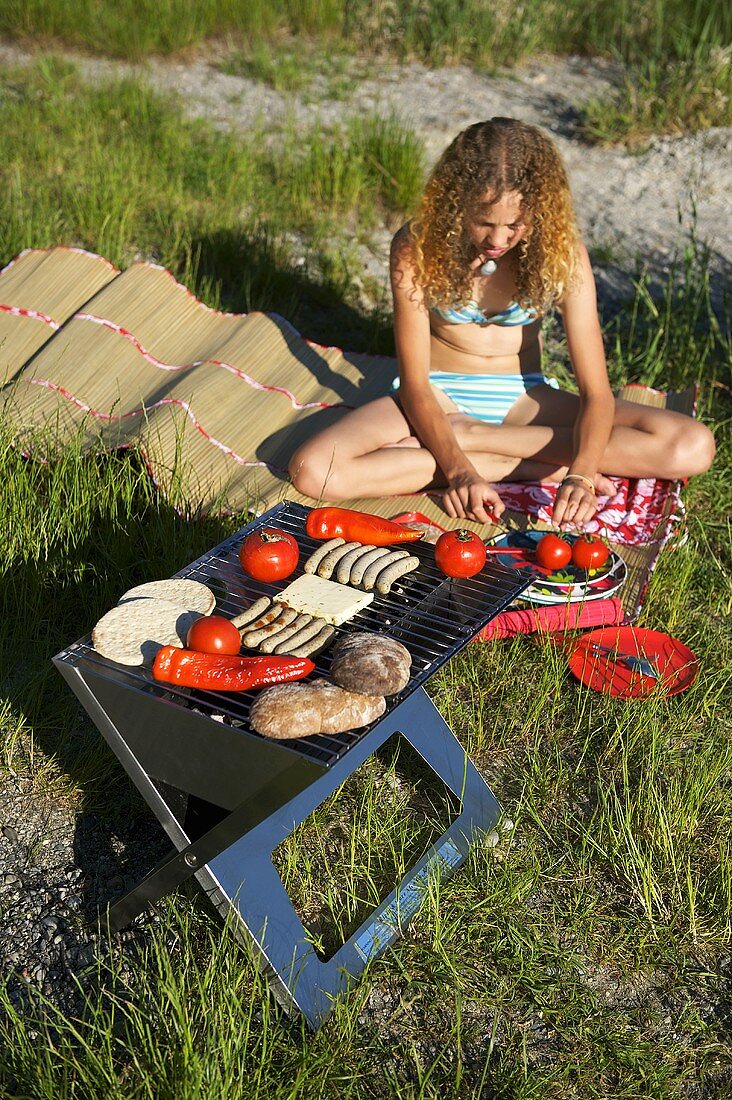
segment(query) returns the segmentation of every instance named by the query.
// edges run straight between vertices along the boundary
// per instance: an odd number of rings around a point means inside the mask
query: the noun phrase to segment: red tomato
[[[582,569],[588,570],[600,568],[607,560],[610,554],[610,549],[603,541],[595,536],[587,534],[580,537],[574,542],[572,549],[572,558],[573,564]]]
[[[227,655],[234,655],[239,653],[241,646],[241,637],[238,630],[230,620],[220,616],[203,616],[196,620],[190,628],[187,636],[186,643],[189,649],[205,653]]]
[[[569,563],[572,557],[572,547],[568,542],[549,532],[538,541],[536,548],[536,559],[542,567],[553,570],[560,570]]]
[[[440,536],[435,545],[435,562],[446,576],[457,578],[466,578],[477,574],[484,566],[486,559],[486,547],[477,534],[463,529],[446,531]]]
[[[292,535],[276,528],[263,527],[246,536],[240,547],[239,554],[242,567],[249,576],[260,581],[273,582],[290,576],[297,566],[299,558],[299,548],[296,540]]]

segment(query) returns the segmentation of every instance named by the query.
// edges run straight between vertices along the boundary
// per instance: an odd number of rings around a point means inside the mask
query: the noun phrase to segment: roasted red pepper
[[[158,651],[153,664],[153,677],[159,681],[185,687],[221,691],[245,691],[277,683],[301,679],[314,670],[314,663],[307,658],[268,656],[242,657],[204,653],[172,646],[164,646]]]
[[[328,539],[340,537],[350,541],[378,546],[414,542],[422,538],[424,533],[375,515],[338,507],[324,507],[311,510],[306,521],[306,532],[311,538]]]

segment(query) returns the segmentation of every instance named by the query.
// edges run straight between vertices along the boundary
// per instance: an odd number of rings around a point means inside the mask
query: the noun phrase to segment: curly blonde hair
[[[540,129],[513,119],[498,117],[473,125],[458,135],[441,156],[429,179],[416,218],[411,222],[409,234],[414,256],[416,283],[422,288],[428,306],[446,307],[470,300],[474,273],[470,268],[471,250],[469,223],[478,212],[481,200],[488,193],[495,202],[509,192],[519,192],[526,221],[526,236],[518,243],[517,286],[516,300],[521,306],[542,312],[561,299],[565,291],[576,283],[579,270],[579,238],[568,181],[561,157],[551,140]]]

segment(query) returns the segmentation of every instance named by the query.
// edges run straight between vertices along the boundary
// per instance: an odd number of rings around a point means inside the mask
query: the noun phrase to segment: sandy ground
[[[133,73],[176,98],[191,117],[210,119],[212,126],[245,132],[264,121],[274,134],[283,125],[321,123],[335,127],[352,112],[392,112],[414,128],[424,141],[432,162],[455,134],[469,124],[496,115],[515,116],[550,130],[566,160],[580,222],[588,246],[594,251],[600,291],[608,298],[625,295],[638,262],[661,274],[688,239],[696,210],[696,233],[710,248],[715,297],[720,298],[732,266],[732,128],[719,128],[685,136],[655,138],[641,152],[584,143],[578,128],[580,107],[589,100],[612,92],[619,82],[619,70],[610,63],[575,57],[530,62],[506,75],[481,74],[463,66],[430,70],[416,63],[398,66],[374,61],[364,79],[362,64],[355,63],[348,97],[329,99],[326,76],[315,76],[303,94],[281,93],[264,84],[221,72],[222,52],[210,50],[186,62],[154,60],[135,66],[122,62],[73,56],[84,78],[93,82]],[[385,279],[389,231],[375,232],[370,252],[363,257],[365,275]],[[0,64],[26,64],[32,55],[13,46],[0,44]]]

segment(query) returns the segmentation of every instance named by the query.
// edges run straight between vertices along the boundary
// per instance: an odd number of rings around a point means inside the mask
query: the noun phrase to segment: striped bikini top
[[[528,311],[515,302],[511,302],[505,310],[491,316],[486,316],[476,302],[472,300],[463,306],[456,306],[446,309],[432,307],[431,311],[450,323],[473,323],[481,325],[495,324],[506,327],[526,325],[536,321],[538,314],[531,306]]]

